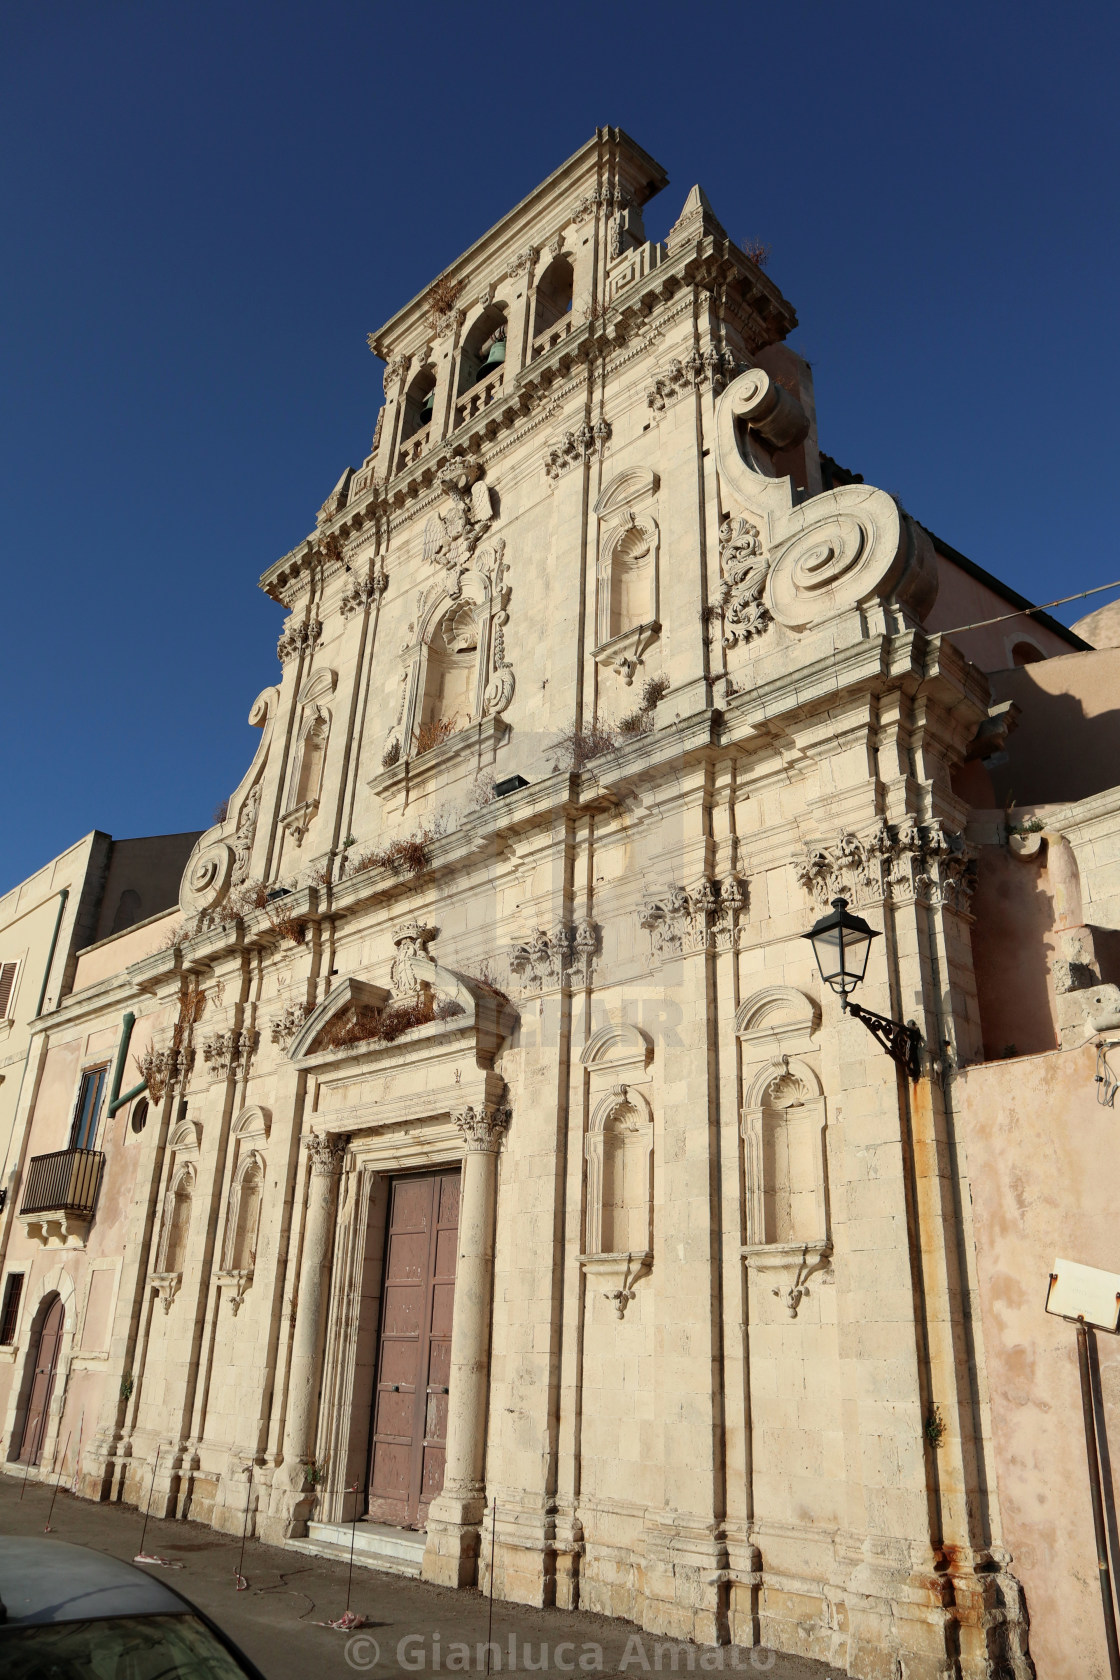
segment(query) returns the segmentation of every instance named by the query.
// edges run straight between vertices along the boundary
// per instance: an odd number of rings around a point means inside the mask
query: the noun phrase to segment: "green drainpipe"
[[[130,1041],[135,1021],[135,1013],[127,1012],[123,1017],[121,1038],[114,1068],[107,1115],[112,1118],[119,1109],[144,1092],[148,1087],[145,1079],[121,1096],[120,1089]]]

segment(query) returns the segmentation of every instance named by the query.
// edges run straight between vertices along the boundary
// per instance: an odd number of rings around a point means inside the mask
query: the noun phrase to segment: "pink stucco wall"
[[[1117,1217],[1117,1185],[1120,1180],[1120,1113],[1096,1103],[1095,1051],[1092,1045],[969,1068],[954,1079],[952,1097],[969,1173],[976,1240],[984,1357],[991,1403],[992,1449],[1005,1544],[1012,1554],[1011,1568],[1024,1583],[1031,1620],[1030,1646],[1040,1680],[1107,1680],[1108,1670],[1094,1543],[1075,1336],[1072,1326],[1044,1313],[1049,1273],[1057,1257],[1120,1273],[1120,1221]],[[1120,1337],[1097,1336],[1109,1442],[1115,1462],[1120,1458]]]

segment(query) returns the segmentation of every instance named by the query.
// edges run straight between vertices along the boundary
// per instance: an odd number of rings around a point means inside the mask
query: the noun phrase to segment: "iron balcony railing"
[[[100,1151],[74,1148],[34,1157],[29,1164],[20,1211],[22,1215],[64,1211],[79,1215],[92,1216],[104,1164],[104,1154]]]

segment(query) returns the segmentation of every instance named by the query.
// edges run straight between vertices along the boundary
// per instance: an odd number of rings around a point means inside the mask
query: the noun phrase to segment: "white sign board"
[[[1079,1320],[1114,1333],[1120,1330],[1120,1275],[1058,1258],[1054,1263],[1047,1297],[1046,1312],[1072,1320]]]

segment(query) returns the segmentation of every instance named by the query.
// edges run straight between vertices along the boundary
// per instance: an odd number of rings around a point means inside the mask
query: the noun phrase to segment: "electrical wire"
[[[1093,594],[1120,588],[1120,579],[1118,581],[1089,589],[1036,606],[1028,606],[985,620],[931,633],[944,636],[960,634],[972,630],[988,626],[1014,618],[1046,611],[1050,608],[1089,596]]]

